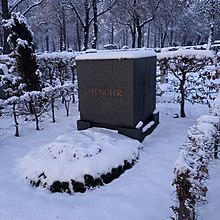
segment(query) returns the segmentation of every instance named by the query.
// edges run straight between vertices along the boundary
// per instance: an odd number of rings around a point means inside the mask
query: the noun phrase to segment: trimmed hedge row
[[[43,183],[42,179],[46,179],[46,175],[43,173],[38,176],[38,180],[34,181],[33,180],[29,180],[30,184],[35,187],[43,186],[45,188],[49,188],[49,190],[53,193],[57,192],[62,193],[70,193],[68,194],[77,193],[83,193],[87,191],[85,190],[90,190],[110,183],[111,182],[115,179],[119,178],[125,171],[132,168],[138,159],[138,158],[134,159],[130,160],[132,161],[124,160],[124,164],[117,167],[112,168],[110,172],[106,173],[100,175],[100,177],[96,178],[89,174],[85,174],[84,177],[84,182],[79,182],[72,179],[68,182],[63,182],[58,180],[54,182],[51,186],[48,186],[47,183]],[[28,179],[28,177],[25,178]]]

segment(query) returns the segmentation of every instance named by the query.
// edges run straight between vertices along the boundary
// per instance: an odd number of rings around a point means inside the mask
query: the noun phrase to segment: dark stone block
[[[88,54],[78,56],[76,60],[77,68],[79,95],[80,120],[76,123],[79,130],[90,128],[93,126],[102,127],[119,130],[119,133],[126,135],[137,140],[142,141],[147,134],[147,132],[143,132],[141,133],[135,128],[139,121],[142,121],[145,125],[151,121],[156,105],[156,55],[145,51],[130,51],[122,52],[105,52],[104,56],[100,55],[102,53]],[[159,122],[155,122],[156,126]],[[106,53],[108,58],[105,58]]]
[[[152,133],[155,128],[156,128],[159,123],[159,113],[155,113],[157,114],[152,114],[149,118],[150,122],[149,120],[148,123],[143,125],[142,127],[138,128],[133,128],[119,127],[118,130],[119,134],[121,134],[125,135],[134,139],[136,139],[141,142],[143,141],[146,136]],[[146,131],[143,131],[144,127],[150,123],[153,122],[152,125],[147,128]]]
[[[78,130],[84,130],[92,127],[92,123],[90,122],[79,120],[77,122],[77,126]]]

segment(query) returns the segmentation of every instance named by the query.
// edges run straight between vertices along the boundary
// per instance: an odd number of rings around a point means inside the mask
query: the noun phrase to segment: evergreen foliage
[[[13,54],[16,60],[17,70],[19,74],[22,79],[22,83],[25,83],[26,87],[26,91],[37,91],[41,89],[39,77],[36,74],[37,69],[38,69],[36,61],[36,58],[34,54],[33,36],[32,32],[27,24],[26,19],[24,16],[19,13],[12,13],[11,18],[12,19],[5,20],[3,21],[4,25],[5,28],[10,30],[10,34],[8,38],[8,41],[10,45],[14,52]]]

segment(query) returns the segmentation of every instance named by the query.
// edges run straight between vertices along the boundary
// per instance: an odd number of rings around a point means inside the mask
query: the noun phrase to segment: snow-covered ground
[[[24,122],[20,131],[21,137],[17,138],[14,135],[13,119],[9,118],[0,118],[0,220],[53,220],[57,219],[62,220],[95,220],[99,219],[106,220],[163,220],[168,219],[172,214],[170,206],[174,204],[174,189],[171,185],[174,176],[173,174],[174,162],[186,138],[187,131],[197,118],[203,114],[207,114],[208,110],[205,106],[197,105],[187,105],[187,118],[174,118],[173,115],[179,112],[179,105],[171,103],[161,103],[157,105],[160,112],[160,123],[154,132],[143,141],[143,149],[140,153],[140,157],[138,163],[131,169],[109,184],[83,194],[77,193],[73,195],[56,193],[52,193],[47,189],[31,187],[28,183],[18,171],[18,166],[22,158],[34,149],[37,149],[55,141],[61,136],[70,135],[76,132],[76,120],[79,119],[78,107],[77,103],[72,105],[70,116],[66,118],[64,109],[60,109],[56,112],[57,122],[52,124],[47,117],[40,125],[42,131],[36,131],[34,122]],[[219,161],[217,161],[211,170],[209,185],[208,200],[208,204],[200,208],[201,220],[218,220],[220,215],[220,210],[218,207],[220,195],[220,174]],[[95,132],[96,136],[107,136],[116,140],[127,140],[128,145],[137,144],[136,141],[120,135],[114,131],[98,128],[92,128],[89,132]],[[88,149],[93,143],[93,139],[88,139],[87,143]]]

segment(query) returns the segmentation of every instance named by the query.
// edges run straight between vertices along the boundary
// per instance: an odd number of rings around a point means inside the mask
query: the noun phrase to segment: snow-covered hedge
[[[33,117],[36,124],[36,130],[40,130],[39,127],[39,120],[41,115],[46,112],[51,111],[52,118],[52,122],[55,122],[55,100],[60,97],[65,106],[66,111],[66,115],[69,116],[69,112],[70,104],[71,100],[75,100],[74,97],[74,85],[71,83],[65,83],[64,85],[50,86],[45,88],[41,91],[37,91],[27,92],[22,95],[18,96],[13,96],[7,99],[0,102],[0,109],[3,109],[2,113],[8,114],[12,114],[14,120],[16,131],[14,136],[19,136],[19,127],[18,116],[24,116],[28,119],[28,116]]]
[[[206,67],[213,63],[214,56],[212,52],[208,50],[196,50],[192,49],[188,50],[181,48],[176,51],[162,52],[157,54],[157,57],[160,68],[160,76],[164,79],[164,75],[169,73],[171,77],[169,77],[169,83],[173,85],[174,90],[178,95],[177,100],[180,104],[180,116],[185,118],[185,99],[193,103],[197,102],[206,104],[210,105],[210,101],[214,99],[217,92],[219,88],[219,84],[218,75],[216,72],[215,68],[209,69]]]
[[[108,134],[101,133],[97,131],[77,131],[60,136],[53,142],[29,152],[26,156],[22,158],[19,164],[19,171],[25,180],[26,179],[32,186],[39,187],[43,187],[48,189],[52,192],[64,192],[71,193],[79,192],[83,193],[88,189],[92,189],[109,183],[120,176],[124,171],[132,167],[139,156],[139,149],[143,146],[138,142],[125,137],[115,138]]]
[[[43,78],[48,80],[50,84],[52,84],[52,80],[54,77],[58,78],[61,82],[61,83],[66,79],[72,79],[73,82],[74,80],[75,62],[75,58],[77,55],[77,53],[63,51],[65,52],[42,53],[44,54],[37,55],[37,61],[39,69],[42,74]]]
[[[37,64],[39,69],[37,73],[43,83],[47,85],[54,85],[55,81],[59,81],[59,83],[63,84],[66,80],[70,80],[74,83],[75,65],[75,58],[77,55],[77,53],[71,52],[54,52],[52,53],[48,53],[36,54]],[[13,55],[13,54],[9,55],[0,55],[0,64],[5,64],[8,68],[8,73],[6,74],[4,70],[5,77],[4,75],[4,82],[2,82],[2,84],[7,81],[7,84],[11,84],[14,86],[10,86],[15,90],[17,87],[17,81],[19,81],[17,68],[16,61]],[[0,80],[0,84],[1,86],[1,78]]]
[[[185,148],[181,150],[179,157],[176,159],[175,164],[174,172],[175,176],[173,183],[176,189],[177,205],[171,206],[176,216],[172,219],[196,219],[196,206],[206,203],[206,194],[208,190],[207,183],[209,167],[212,160],[218,158],[218,145],[220,137],[219,130],[220,132],[220,120],[219,116],[213,115],[204,115],[198,118],[196,122],[188,131],[187,139],[186,143]],[[219,100],[220,99],[216,98],[215,102],[219,104]]]
[[[218,93],[218,95],[215,100],[212,106],[212,114],[216,116],[219,116],[220,118],[220,93]]]

